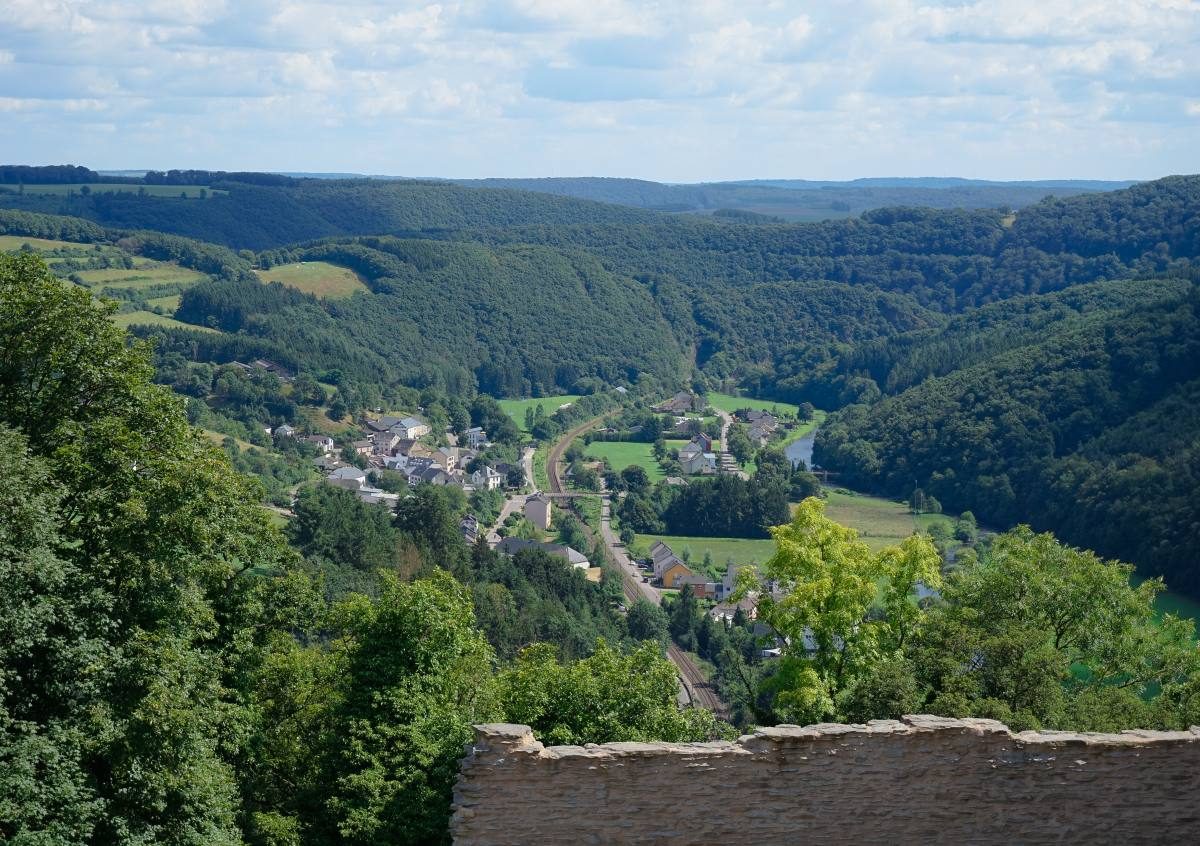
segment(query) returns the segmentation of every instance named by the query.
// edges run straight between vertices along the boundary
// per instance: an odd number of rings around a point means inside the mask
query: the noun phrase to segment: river
[[[795,441],[790,442],[785,448],[785,454],[795,466],[797,461],[803,461],[807,468],[811,469],[813,446],[817,429],[815,429]]]

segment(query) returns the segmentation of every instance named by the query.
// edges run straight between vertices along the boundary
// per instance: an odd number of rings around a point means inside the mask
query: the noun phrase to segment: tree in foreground
[[[500,674],[498,681],[506,719],[530,725],[541,740],[549,744],[575,744],[626,741],[696,741],[713,739],[721,733],[711,712],[699,709],[680,710],[677,703],[678,684],[675,666],[662,657],[660,645],[647,643],[625,655],[601,641],[592,656],[567,664],[560,663],[552,644],[537,644],[523,651],[511,667]]]
[[[914,535],[898,546],[873,553],[854,532],[826,518],[820,500],[803,501],[790,524],[772,529],[778,550],[762,569],[761,578],[778,589],[763,592],[758,615],[783,639],[783,656],[762,684],[778,720],[801,722],[887,718],[923,710],[950,716],[983,716],[1004,720],[1017,729],[1043,727],[1082,730],[1184,727],[1200,719],[1200,660],[1192,621],[1155,613],[1154,600],[1163,587],[1158,579],[1131,586],[1132,568],[1058,543],[1052,536],[1020,527],[999,536],[981,556],[967,556],[942,585],[939,556],[927,536]],[[765,586],[745,571],[742,592]],[[919,602],[916,587],[927,588]]]
[[[21,509],[7,507],[0,516],[6,612],[18,649],[0,651],[0,677],[14,694],[5,693],[4,746],[16,742],[22,762],[36,751],[49,770],[28,771],[25,788],[41,790],[41,797],[3,807],[0,831],[8,839],[30,842],[74,842],[89,830],[91,842],[240,843],[235,745],[252,718],[245,694],[249,672],[261,654],[262,580],[255,573],[272,570],[288,556],[279,534],[270,527],[252,484],[232,471],[226,457],[188,426],[180,398],[153,384],[148,346],[133,342],[108,320],[113,307],[96,305],[86,290],[56,280],[36,256],[0,257],[0,423],[13,430],[6,445],[29,460],[7,477],[27,486]]]

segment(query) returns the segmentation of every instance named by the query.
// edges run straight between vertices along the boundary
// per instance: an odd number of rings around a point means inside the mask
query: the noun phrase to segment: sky
[[[622,176],[677,182],[756,178],[846,179],[864,176],[957,176],[1000,179],[1072,178],[1139,179],[1200,171],[1200,0],[1055,0],[754,2],[750,0],[471,0],[439,2],[286,2],[282,0],[0,0],[0,162],[29,164],[76,163],[99,169],[189,168],[389,174],[412,176]]]

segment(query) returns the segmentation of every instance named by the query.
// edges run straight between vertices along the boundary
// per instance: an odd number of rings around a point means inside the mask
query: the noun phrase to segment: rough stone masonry
[[[1013,732],[997,721],[920,716],[856,725],[777,726],[728,742],[684,744],[640,743],[544,747],[526,725],[482,724],[464,759],[455,791],[452,828],[455,844],[724,844],[1007,844],[1200,844],[1200,727],[1186,732],[1125,731],[1119,734]]]

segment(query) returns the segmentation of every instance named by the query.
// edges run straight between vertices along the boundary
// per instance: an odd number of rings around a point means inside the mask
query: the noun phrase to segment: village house
[[[402,418],[394,415],[384,415],[374,420],[368,419],[365,424],[367,428],[373,432],[385,432],[389,430],[400,422]]]
[[[681,588],[684,578],[695,576],[694,572],[685,564],[680,560],[676,559],[664,569],[660,578],[663,587],[669,589],[674,589]]]
[[[382,505],[390,509],[394,510],[398,503],[400,498],[398,494],[387,492],[375,487],[366,486],[354,491],[360,500],[368,504]]]
[[[320,449],[324,454],[329,455],[335,451],[335,444],[333,438],[327,435],[321,434],[305,435],[301,440],[313,445]]]
[[[511,537],[503,539],[497,547],[498,551],[508,556],[512,556],[525,549],[541,549],[550,554],[564,558],[572,567],[583,570],[590,568],[590,563],[586,556],[569,546]]]
[[[736,603],[722,602],[710,609],[708,613],[714,620],[731,624],[736,614],[739,609],[748,620],[753,620],[757,618],[757,593],[750,593]]]
[[[478,519],[474,514],[466,514],[459,525],[465,542],[469,545],[473,545],[478,541],[480,526]]]
[[[718,583],[710,581],[703,575],[692,575],[682,577],[676,581],[676,585],[680,590],[689,585],[693,593],[697,598],[708,599],[716,599]]]
[[[345,462],[341,461],[337,456],[331,453],[314,458],[312,464],[322,473],[327,473],[346,466]]]
[[[396,449],[402,439],[393,432],[386,431],[384,432],[374,432],[371,436],[371,440],[374,446],[374,452],[377,454],[390,456],[395,454]]]
[[[271,373],[282,381],[290,381],[294,378],[294,374],[287,368],[271,360],[265,359],[256,359],[250,364],[253,368]]]
[[[451,477],[440,467],[432,463],[429,467],[415,474],[410,474],[408,482],[412,486],[422,483],[437,485],[446,485],[450,483]]]
[[[482,449],[489,445],[486,431],[481,427],[473,427],[468,429],[464,433],[464,437],[467,446],[473,449]]]
[[[711,439],[706,436],[698,435],[678,451],[678,458],[682,471],[688,475],[711,474],[717,471],[717,457],[711,450]],[[708,449],[704,448],[706,439],[708,444]]]
[[[369,456],[373,454],[375,446],[372,440],[368,439],[360,439],[352,442],[351,446],[354,452],[363,456]]]
[[[296,433],[296,429],[288,424],[284,423],[274,429],[272,434],[276,437],[295,437]]]
[[[504,481],[504,477],[497,471],[487,466],[483,466],[473,473],[470,478],[476,489],[492,491],[500,489]]]
[[[760,448],[766,445],[769,441],[771,437],[771,431],[759,427],[756,423],[750,427],[748,431],[748,438],[753,445]]]
[[[545,530],[550,527],[552,515],[551,499],[540,492],[537,492],[527,498],[523,510],[525,519],[537,528]]]
[[[654,412],[680,414],[695,411],[701,411],[704,406],[704,399],[691,391],[682,391],[677,393],[670,399],[654,407]]]
[[[434,451],[433,457],[436,463],[448,472],[458,469],[461,465],[461,458],[462,452],[458,447],[450,446],[440,447]]]
[[[357,491],[367,485],[367,472],[356,467],[346,466],[332,471],[326,478],[326,483],[352,491]]]
[[[505,480],[506,487],[518,487],[509,484],[508,481],[512,476],[519,475],[523,480],[524,476],[524,469],[521,465],[504,462],[498,462],[493,466],[497,472],[501,473]]]
[[[416,440],[426,435],[430,434],[431,430],[430,426],[422,420],[413,416],[406,416],[399,421],[390,429],[404,439]]]

